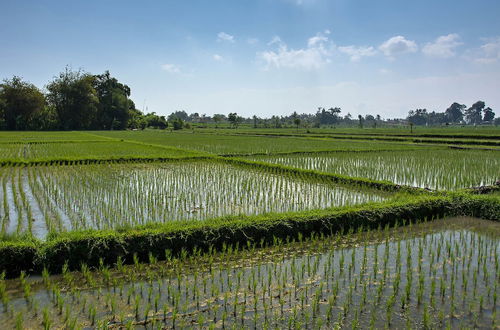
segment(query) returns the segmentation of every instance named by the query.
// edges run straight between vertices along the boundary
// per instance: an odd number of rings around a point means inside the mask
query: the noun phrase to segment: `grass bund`
[[[0,328],[15,328],[109,328],[202,328],[329,328],[495,328],[499,326],[498,302],[500,271],[500,168],[498,152],[487,143],[500,140],[497,129],[422,129],[410,134],[403,129],[335,129],[311,129],[309,133],[293,130],[237,129],[199,129],[188,132],[155,131],[77,132],[0,132]],[[468,149],[451,149],[448,144],[457,145],[468,142]],[[430,139],[429,144],[414,143],[413,139]]]

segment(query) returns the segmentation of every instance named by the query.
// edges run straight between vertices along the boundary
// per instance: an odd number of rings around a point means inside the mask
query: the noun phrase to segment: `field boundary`
[[[75,143],[73,144],[80,143],[105,143],[110,141],[108,141],[103,139],[101,140],[58,140],[36,141],[0,141],[0,145],[5,145],[20,144],[24,145],[25,144],[29,145],[48,144],[62,144]]]
[[[469,140],[445,139],[437,139],[413,137],[401,137],[381,136],[365,135],[367,136],[345,135],[324,135],[313,133],[259,133],[255,132],[255,133],[234,132],[226,135],[237,135],[260,136],[293,137],[299,137],[315,139],[321,138],[326,139],[353,140],[383,141],[387,141],[414,144],[421,144],[460,145],[472,145],[495,146],[500,146],[500,141],[489,141],[491,140],[484,141],[471,139]]]
[[[147,261],[150,255],[162,260],[167,249],[173,254],[190,253],[194,249],[201,251],[220,248],[224,245],[237,244],[241,247],[255,243],[273,244],[277,239],[294,239],[301,235],[307,236],[313,233],[331,234],[348,229],[366,229],[395,224],[403,220],[412,222],[450,216],[471,216],[498,221],[500,217],[500,198],[496,196],[456,193],[431,196],[422,196],[407,200],[367,204],[362,206],[313,211],[255,216],[228,217],[205,221],[192,221],[173,223],[157,224],[119,231],[94,231],[62,233],[46,242],[30,241],[0,242],[0,272],[5,271],[8,277],[18,276],[22,270],[28,273],[40,273],[45,266],[52,273],[60,273],[63,264],[67,263],[69,269],[77,270],[84,264],[97,268],[101,262],[107,265],[114,265],[119,257],[126,263],[132,263],[134,255],[142,261]]]
[[[198,156],[180,156],[158,157],[136,157],[96,158],[92,157],[88,158],[62,158],[43,160],[29,160],[25,161],[19,160],[6,160],[0,161],[0,167],[9,167],[32,166],[51,166],[74,165],[110,164],[125,163],[147,163],[160,162],[179,161],[202,160],[214,159],[214,156],[209,156],[202,155]]]
[[[380,150],[372,149],[342,149],[330,150],[326,149],[322,150],[300,151],[269,152],[269,153],[264,152],[248,153],[222,154],[218,154],[218,156],[223,157],[231,158],[240,157],[265,156],[305,155],[323,154],[334,153],[365,153],[388,152],[411,152],[417,150],[429,150],[422,147],[422,149],[378,149]],[[436,148],[432,150],[445,150],[448,148]]]
[[[358,132],[353,133],[341,132],[318,132],[314,131],[309,133],[301,133],[304,134],[322,135],[341,136],[370,136],[391,137],[414,138],[426,138],[449,139],[455,139],[478,140],[500,140],[500,135],[487,135],[481,134],[475,135],[456,133],[458,134],[443,134],[421,133],[416,132],[412,133],[405,134],[401,133],[397,134],[370,132],[364,132],[366,133]],[[413,129],[416,131],[419,129]],[[290,134],[294,134],[292,131]],[[301,134],[300,132],[296,134]],[[287,134],[286,132],[283,134]]]

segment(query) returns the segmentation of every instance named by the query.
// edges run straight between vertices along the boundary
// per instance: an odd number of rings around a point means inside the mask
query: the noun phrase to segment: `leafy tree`
[[[493,121],[495,117],[495,113],[493,111],[490,107],[488,107],[483,110],[484,117],[483,118],[484,123],[485,122],[489,122]]]
[[[447,120],[452,123],[458,123],[462,122],[464,114],[464,110],[466,109],[466,105],[457,103],[458,102],[454,102],[449,108],[447,108],[445,112]]]
[[[200,122],[201,117],[200,117],[199,113],[195,112],[196,113],[191,114],[188,116],[188,120],[192,122]]]
[[[276,128],[281,128],[281,121],[279,117],[274,115],[271,117],[271,121],[275,129]]]
[[[142,112],[138,110],[134,108],[129,109],[129,113],[128,117],[127,128],[132,129],[143,129],[147,127],[147,122]]]
[[[301,123],[301,120],[298,115],[296,111],[294,111],[292,115],[294,125],[296,126],[297,130],[298,130]]]
[[[168,123],[165,117],[163,116],[159,116],[154,112],[153,112],[146,115],[145,118],[146,123],[146,127],[150,127],[160,129],[164,129],[168,127]]]
[[[32,130],[57,130],[60,125],[59,119],[56,111],[53,106],[45,106],[41,111],[37,111],[32,115],[27,123],[27,129]]]
[[[448,120],[446,113],[440,113],[433,111],[427,114],[427,124],[432,125],[438,125],[446,123]]]
[[[363,128],[363,123],[364,119],[362,115],[358,115],[359,127],[362,128]]]
[[[186,112],[186,111],[181,110],[183,111],[176,111],[172,113],[168,116],[168,120],[170,121],[175,119],[178,118],[182,120],[183,121],[187,121],[189,120],[189,116]]]
[[[174,130],[179,130],[183,128],[184,126],[184,122],[181,118],[177,117],[174,117],[170,119],[170,121]]]
[[[318,110],[316,114],[316,120],[319,126],[320,125],[333,125],[341,121],[340,112],[341,114],[341,108],[337,107],[332,107],[327,110],[324,109],[326,108],[318,107]]]
[[[5,113],[6,107],[6,103],[4,99],[0,98],[0,129],[2,129],[2,130],[6,128]]]
[[[98,94],[94,87],[95,85],[95,77],[82,71],[72,71],[70,68],[66,67],[65,71],[60,73],[54,80],[47,85],[48,94],[47,98],[50,105],[53,106],[58,115],[60,122],[60,128],[67,130],[73,130],[90,129],[95,120],[98,111],[99,99]]]
[[[475,103],[469,108],[465,111],[465,117],[468,123],[473,124],[480,124],[482,121],[482,113],[485,107],[485,103],[482,101],[478,101]]]
[[[407,119],[409,122],[415,125],[426,125],[428,122],[428,114],[426,109],[417,109],[415,110],[410,110]]]
[[[370,114],[366,114],[368,115],[365,115],[365,123],[366,125],[370,125],[374,128],[376,128],[377,124],[376,120],[374,116]]]
[[[97,108],[98,109],[93,127],[99,129],[126,129],[129,116],[129,112],[130,108],[135,107],[132,101],[128,99],[130,95],[130,89],[128,86],[118,82],[116,78],[112,78],[108,70],[103,74],[94,76],[94,89],[96,90],[99,101]]]
[[[45,98],[44,96],[37,87],[30,83],[22,81],[20,77],[14,76],[12,79],[3,81],[0,85],[0,113],[2,116],[2,122],[6,129],[11,130],[23,130],[28,129],[28,122],[35,113],[42,111],[45,105]]]
[[[218,128],[218,124],[225,119],[225,116],[222,114],[214,114],[212,118],[216,125],[215,127]]]
[[[237,113],[229,113],[228,118],[228,120],[234,128],[237,128],[239,124],[243,121],[243,118],[237,115]]]

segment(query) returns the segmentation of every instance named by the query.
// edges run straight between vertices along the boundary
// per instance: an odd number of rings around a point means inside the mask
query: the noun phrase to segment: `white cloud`
[[[274,36],[271,40],[271,41],[267,43],[268,46],[275,45],[273,44],[283,45],[283,43],[280,37],[278,36]]]
[[[287,68],[309,70],[318,69],[330,62],[331,51],[328,48],[328,38],[322,33],[318,33],[316,36],[308,39],[308,47],[299,49],[290,49],[277,35],[267,44],[271,46],[277,44],[279,49],[275,50],[271,50],[257,53],[257,57],[265,64],[265,69],[267,70],[271,68]],[[325,31],[325,33],[329,33],[329,31]]]
[[[383,43],[379,46],[379,50],[385,55],[390,58],[393,58],[398,55],[408,53],[412,53],[417,52],[418,48],[417,44],[413,41],[409,40],[402,36],[394,36]]]
[[[449,34],[447,35],[438,37],[434,42],[428,43],[423,47],[422,51],[426,56],[440,58],[450,58],[456,55],[455,50],[458,46],[462,45],[463,43],[459,41],[461,37],[457,34]]]
[[[486,39],[486,43],[481,46],[478,55],[475,59],[476,62],[485,64],[497,62],[500,60],[500,37]]]
[[[177,65],[173,64],[164,64],[162,65],[161,66],[162,70],[166,71],[170,73],[176,74],[181,73],[181,71],[179,67]]]
[[[234,43],[235,41],[235,40],[234,36],[231,35],[224,32],[219,32],[217,35],[217,41],[222,42],[229,42]]]
[[[308,45],[309,47],[313,47],[317,45],[328,41],[328,39],[327,35],[331,33],[330,32],[329,30],[326,30],[322,33],[320,32],[316,34],[317,35],[308,39]]]
[[[221,55],[215,54],[212,56],[214,60],[220,62],[224,60],[224,59]]]
[[[373,48],[375,47],[356,46],[350,45],[352,46],[344,46],[338,47],[339,51],[346,54],[350,56],[350,60],[354,62],[358,61],[363,57],[367,57],[375,55],[378,52]]]

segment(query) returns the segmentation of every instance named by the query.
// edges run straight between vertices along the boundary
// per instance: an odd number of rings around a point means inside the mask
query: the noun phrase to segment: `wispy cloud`
[[[450,58],[456,55],[455,49],[459,46],[463,44],[460,40],[460,36],[457,34],[450,34],[438,37],[435,41],[428,43],[423,47],[422,51],[426,56],[438,58]]]
[[[379,50],[386,56],[390,58],[394,58],[396,56],[407,53],[415,53],[418,49],[417,45],[413,40],[409,40],[402,36],[394,36],[383,43],[379,46]]]
[[[235,40],[234,36],[224,32],[219,32],[217,35],[217,41],[222,42],[227,42],[234,43],[235,41]]]
[[[481,46],[479,50],[478,55],[475,59],[476,62],[486,64],[490,63],[494,63],[500,61],[500,37],[484,39],[486,43]]]
[[[165,64],[161,65],[162,70],[166,71],[173,74],[177,74],[181,73],[181,71],[180,67],[174,64]]]
[[[285,45],[284,44],[279,36],[273,36],[273,37],[270,42],[267,43],[268,46],[273,46],[271,45],[277,44],[281,46],[281,45]]]
[[[323,31],[325,32],[320,32],[316,34],[317,35],[308,39],[308,47],[313,47],[317,45],[328,41],[328,36],[330,33],[330,31],[328,30]]]
[[[391,73],[392,73],[392,71],[388,69],[384,68],[381,68],[377,71],[382,75],[387,75]]]
[[[338,47],[338,50],[343,53],[349,55],[352,62],[356,62],[358,61],[363,57],[375,56],[373,55],[377,54],[377,52],[375,48],[370,46],[369,47],[363,46],[356,46],[350,45],[352,46],[344,46]]]
[[[330,62],[331,51],[329,46],[328,37],[323,33],[318,33],[316,36],[312,37],[308,40],[308,45],[306,48],[296,49],[289,49],[287,45],[276,35],[268,44],[270,46],[278,45],[278,49],[261,52],[257,53],[258,59],[262,61],[266,70],[273,68],[287,68],[309,70],[317,69],[322,67],[326,64]]]
[[[220,62],[224,61],[224,59],[221,55],[215,54],[211,57],[216,61]]]

